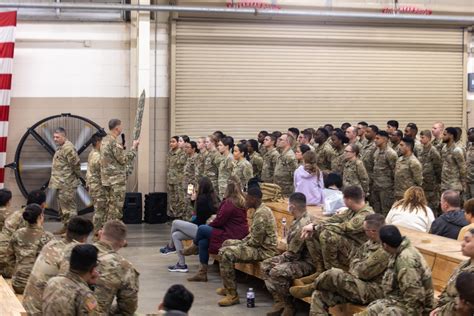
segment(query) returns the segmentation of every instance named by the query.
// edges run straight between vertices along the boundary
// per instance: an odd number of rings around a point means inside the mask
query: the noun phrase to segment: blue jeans
[[[201,264],[208,264],[209,258],[209,252],[208,252],[211,235],[213,228],[207,225],[202,225],[198,227],[198,228],[196,236],[194,240],[194,243],[198,246],[199,250],[199,259]]]

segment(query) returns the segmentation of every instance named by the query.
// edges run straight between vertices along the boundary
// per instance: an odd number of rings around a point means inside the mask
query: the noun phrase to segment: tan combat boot
[[[193,243],[191,246],[184,249],[183,249],[182,253],[184,256],[197,255],[198,255],[199,251],[198,246]]]
[[[299,282],[300,283],[304,284],[304,285],[313,283],[316,278],[322,273],[320,272],[315,272],[315,273],[308,276],[307,276],[297,279]]]
[[[228,292],[226,296],[218,302],[218,305],[224,307],[235,305],[240,303],[238,294],[237,294],[236,290],[232,289],[227,289]]]
[[[290,288],[290,294],[294,297],[300,299],[307,297],[311,297],[312,293],[314,292],[315,288],[313,283],[310,284],[302,286],[294,286]]]
[[[220,295],[221,296],[226,296],[228,293],[226,288],[219,288],[216,290],[216,294]]]
[[[197,274],[192,277],[187,279],[188,281],[193,282],[206,282],[208,281],[207,277],[208,265],[206,264],[201,264],[201,267],[197,273]]]

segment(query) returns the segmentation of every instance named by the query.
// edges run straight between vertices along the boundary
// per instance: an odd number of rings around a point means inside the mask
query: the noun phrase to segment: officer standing
[[[413,151],[415,147],[415,143],[413,139],[409,137],[404,137],[400,143],[400,148],[402,156],[398,158],[395,168],[394,181],[395,186],[395,190],[394,195],[396,200],[402,199],[405,191],[409,188],[413,186],[422,186],[423,182],[423,177],[422,168],[421,164],[418,159],[414,156]]]

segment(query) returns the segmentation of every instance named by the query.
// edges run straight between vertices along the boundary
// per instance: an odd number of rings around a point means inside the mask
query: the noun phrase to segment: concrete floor
[[[270,310],[273,303],[271,296],[266,289],[263,281],[242,273],[237,273],[238,291],[242,304],[224,308],[218,306],[217,302],[220,298],[214,291],[222,285],[217,265],[211,265],[208,277],[208,282],[188,282],[186,279],[198,270],[199,264],[197,256],[187,257],[189,273],[169,273],[166,267],[177,262],[176,255],[161,256],[158,249],[168,243],[170,226],[163,224],[150,225],[145,223],[136,225],[128,225],[128,246],[119,252],[130,261],[140,273],[140,285],[138,313],[142,315],[156,313],[157,308],[169,287],[174,284],[182,284],[194,294],[195,298],[190,315],[202,316],[239,315],[243,316],[250,315],[264,315]],[[245,295],[248,287],[253,287],[256,293],[256,308],[247,308]],[[298,315],[308,315],[309,305],[302,303],[297,303]],[[60,226],[58,222],[47,222],[45,226],[47,230],[54,231]]]

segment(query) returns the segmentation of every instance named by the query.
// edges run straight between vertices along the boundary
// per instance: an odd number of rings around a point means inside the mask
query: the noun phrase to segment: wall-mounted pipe
[[[120,4],[93,4],[71,3],[0,3],[0,8],[14,8],[57,9],[100,10],[147,11],[177,12],[184,13],[230,14],[272,16],[277,16],[310,17],[322,19],[349,19],[364,22],[379,22],[399,24],[403,23],[446,24],[460,26],[470,26],[474,25],[474,16],[434,15],[383,14],[373,13],[312,10],[303,10],[283,9],[279,10],[251,8],[203,7],[164,5],[142,5]]]

